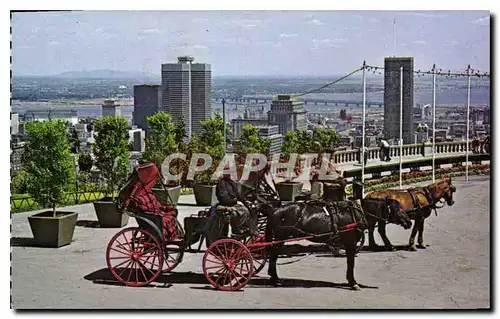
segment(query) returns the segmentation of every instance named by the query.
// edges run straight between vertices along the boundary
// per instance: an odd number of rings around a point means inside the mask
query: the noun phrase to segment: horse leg
[[[425,219],[423,217],[420,222],[418,234],[418,245],[415,247],[422,249],[426,249],[426,247],[424,243],[423,237],[424,227],[424,223]]]
[[[394,251],[395,250],[391,243],[386,234],[386,222],[384,221],[379,221],[378,226],[378,231],[384,242],[384,244],[386,248],[386,250],[390,251]]]
[[[279,252],[283,246],[281,243],[280,245],[272,246],[269,251],[270,252],[268,268],[268,274],[270,277],[270,284],[277,287],[282,286],[283,282],[282,281],[278,276],[277,271],[277,263]]]
[[[369,225],[369,230],[368,234],[369,240],[369,249],[372,251],[376,251],[378,250],[378,246],[375,241],[374,237],[374,233],[375,225]]]
[[[352,290],[360,290],[360,288],[356,281],[354,277],[355,257],[356,251],[355,246],[356,248],[356,237],[351,234],[349,235],[351,236],[347,236],[346,241],[344,244],[346,250],[347,260],[347,271],[346,278],[348,282],[349,288],[350,286]]]
[[[417,249],[415,245],[415,237],[419,228],[420,218],[418,215],[415,219],[415,222],[413,227],[411,233],[409,241],[409,250],[412,251],[417,251]]]

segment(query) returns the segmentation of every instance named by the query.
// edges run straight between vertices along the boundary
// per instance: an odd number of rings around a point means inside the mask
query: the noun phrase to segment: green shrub
[[[36,202],[42,207],[51,207],[54,213],[56,205],[64,201],[64,192],[67,188],[74,180],[76,168],[74,159],[71,153],[67,133],[64,123],[60,121],[45,121],[43,122],[33,122],[27,123],[26,128],[29,138],[26,144],[22,158],[23,166],[26,171],[26,175],[27,191]]]
[[[103,117],[96,121],[95,128],[97,134],[94,145],[94,152],[96,159],[96,166],[100,171],[106,183],[106,192],[108,196],[115,196],[116,191],[126,182],[129,174],[129,161],[130,155],[128,137],[129,139],[128,126],[127,121],[122,117]]]

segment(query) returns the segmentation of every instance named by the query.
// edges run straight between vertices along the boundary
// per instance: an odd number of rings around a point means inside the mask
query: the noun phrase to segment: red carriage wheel
[[[242,243],[232,239],[220,239],[209,246],[203,258],[203,273],[210,284],[215,288],[225,291],[235,291],[244,287],[251,278],[254,271],[253,267],[252,256],[250,252]]]
[[[254,270],[253,275],[256,275],[266,266],[268,254],[265,247],[249,247],[249,245],[259,243],[265,242],[265,236],[261,234],[253,234],[245,243],[250,252],[252,256],[253,262],[253,266]]]
[[[136,287],[148,285],[158,277],[161,273],[164,260],[164,253],[158,238],[146,230],[138,228],[126,228],[117,233],[110,241],[107,248],[106,257],[108,268],[116,280],[117,280],[128,286],[132,286]]]
[[[165,257],[164,258],[165,266],[163,270],[163,272],[169,272],[171,271],[179,265],[183,258],[184,252],[184,248],[182,244],[176,243],[166,243],[163,248]]]
[[[167,242],[163,247],[164,252],[164,256],[165,266],[162,272],[169,272],[179,265],[183,258],[184,254],[184,244],[181,242]],[[184,230],[180,224],[176,219],[176,225],[179,233],[178,237],[184,239]]]

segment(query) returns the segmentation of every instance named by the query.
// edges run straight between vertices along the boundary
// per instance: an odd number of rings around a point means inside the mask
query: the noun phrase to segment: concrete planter
[[[338,184],[324,183],[323,194],[323,199],[333,201],[342,201],[346,199],[345,189],[342,185]]]
[[[166,190],[162,188],[153,188],[152,191],[153,193],[162,204],[165,204],[170,203],[176,205],[178,204],[179,197],[181,193],[181,186],[175,186],[173,187],[167,187]]]
[[[294,201],[296,196],[297,196],[302,189],[303,188],[303,184],[298,182],[282,182],[276,184],[276,190],[278,193],[279,197],[281,201]]]
[[[212,185],[194,184],[193,187],[193,192],[195,196],[196,204],[199,206],[212,206],[216,204],[217,203],[216,192],[216,185]]]
[[[115,202],[110,198],[108,197],[93,203],[99,223],[101,228],[120,228],[126,226],[128,223],[129,216],[120,212]]]
[[[76,224],[78,217],[78,213],[70,212],[56,211],[56,214],[54,218],[53,211],[45,211],[28,217],[29,223],[35,240],[40,246],[56,248],[71,244]]]

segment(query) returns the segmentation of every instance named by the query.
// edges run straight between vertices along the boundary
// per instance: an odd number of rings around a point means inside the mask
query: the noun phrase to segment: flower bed
[[[389,176],[385,176],[381,178],[365,181],[366,188],[365,192],[375,191],[392,187],[399,185],[399,174],[394,174]],[[402,174],[402,184],[404,185],[427,181],[432,179],[432,170],[427,170],[423,171],[414,171]],[[443,168],[437,169],[435,178],[464,176],[465,172],[466,166],[457,166],[459,167]],[[469,175],[490,175],[490,164],[475,164],[473,165],[469,165]],[[346,186],[346,194],[352,195],[352,185]]]

